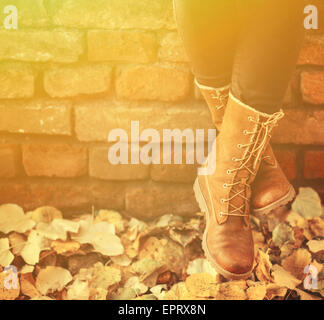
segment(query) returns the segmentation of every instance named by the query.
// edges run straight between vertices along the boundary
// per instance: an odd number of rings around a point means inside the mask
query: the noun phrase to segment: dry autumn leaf
[[[305,249],[299,249],[295,251],[289,256],[282,261],[282,264],[283,268],[295,277],[300,280],[302,280],[305,276],[304,270],[306,266],[310,265],[312,260],[311,254]]]
[[[14,255],[11,253],[9,245],[9,241],[8,238],[4,238],[0,239],[0,265],[4,267],[6,267],[10,265],[14,258]]]
[[[52,242],[51,246],[54,251],[58,254],[72,254],[76,252],[80,249],[80,243],[79,243],[75,241],[68,241],[56,240]]]
[[[308,246],[310,251],[314,253],[321,252],[319,251],[324,251],[324,240],[310,240],[309,242],[308,240],[307,246]]]
[[[45,223],[49,223],[51,222],[55,219],[62,219],[63,217],[62,213],[57,209],[53,207],[48,206],[44,206],[39,208],[29,213],[30,214],[32,219],[37,223],[41,222]]]
[[[299,189],[299,193],[296,198],[292,205],[292,209],[303,217],[307,219],[312,219],[312,218],[321,216],[323,214],[323,210],[321,204],[321,200],[317,192],[311,188],[307,187],[308,188],[301,188]]]
[[[80,221],[80,232],[77,234],[71,235],[72,239],[77,241],[82,244],[87,243],[92,245],[96,251],[104,255],[109,256],[118,256],[124,253],[124,248],[121,242],[119,237],[115,235],[115,226],[106,222],[101,222],[94,224],[88,221]]]
[[[40,270],[36,280],[36,287],[39,292],[43,295],[46,295],[53,292],[60,291],[70,282],[71,282],[73,278],[68,270],[60,267],[49,266],[44,269]]]
[[[290,289],[295,289],[301,282],[302,281],[296,278],[282,267],[278,265],[274,265],[273,268],[272,274],[275,282],[279,287],[286,287]]]
[[[21,252],[21,255],[25,262],[30,265],[34,265],[39,262],[39,256],[41,251],[42,241],[42,237],[37,231],[33,230],[32,230],[29,235],[26,243],[24,247]]]
[[[7,234],[13,231],[20,233],[24,233],[30,230],[35,226],[35,222],[26,216],[22,208],[14,204],[0,205],[0,232]]]
[[[213,267],[211,265],[207,259],[198,258],[198,259],[191,261],[188,266],[186,271],[188,275],[191,275],[197,273],[207,273],[211,275],[212,277],[216,278],[217,273]]]

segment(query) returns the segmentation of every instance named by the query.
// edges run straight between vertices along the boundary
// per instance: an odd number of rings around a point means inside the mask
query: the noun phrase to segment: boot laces
[[[222,90],[217,89],[219,90],[214,90],[210,95],[210,97],[214,100],[216,100],[220,102],[220,105],[215,107],[217,111],[225,107],[229,96],[229,89],[220,89]]]
[[[250,175],[255,176],[258,163],[262,157],[263,151],[267,143],[268,138],[271,137],[270,133],[273,128],[284,115],[283,111],[279,111],[271,116],[265,121],[258,121],[248,116],[248,120],[255,123],[258,128],[254,131],[250,132],[246,130],[242,131],[244,135],[257,135],[253,142],[246,144],[238,144],[237,148],[250,148],[246,152],[243,158],[239,159],[233,158],[233,162],[241,162],[241,164],[238,168],[226,170],[228,174],[244,169],[248,171]],[[247,179],[241,179],[229,184],[224,184],[223,188],[232,187],[233,195],[226,199],[221,199],[222,203],[228,202],[231,209],[228,213],[220,212],[220,215],[225,216],[235,216],[248,217],[249,215],[244,213],[244,211],[246,204],[249,200],[245,195],[246,188],[250,188],[250,184],[246,183]],[[235,206],[231,201],[238,196],[244,200],[244,204],[239,207]],[[235,189],[238,186],[243,186],[243,188]],[[253,157],[255,161],[251,161]]]

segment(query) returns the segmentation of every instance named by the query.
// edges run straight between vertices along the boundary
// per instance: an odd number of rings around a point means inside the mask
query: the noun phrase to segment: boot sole
[[[253,209],[253,213],[256,215],[263,216],[268,214],[272,211],[284,206],[290,203],[295,199],[296,195],[296,193],[293,187],[292,188],[291,184],[289,190],[286,195],[274,202],[270,204],[265,207],[257,209]]]
[[[224,269],[214,260],[209,252],[207,245],[207,230],[209,226],[209,213],[207,205],[205,200],[200,189],[198,178],[195,181],[193,189],[194,189],[195,197],[201,211],[205,213],[206,217],[206,227],[203,236],[202,244],[202,248],[208,261],[209,261],[214,269],[228,280],[238,280],[247,279],[251,276],[253,268],[249,271],[247,273],[241,274],[232,273]]]

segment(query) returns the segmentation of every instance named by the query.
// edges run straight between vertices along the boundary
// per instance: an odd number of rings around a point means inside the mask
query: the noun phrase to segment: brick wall
[[[129,132],[130,120],[139,120],[141,129],[154,128],[161,132],[163,128],[212,128],[208,109],[195,90],[187,60],[176,31],[170,0],[33,0],[32,4],[24,0],[0,0],[0,25],[4,17],[2,5],[15,4],[19,12],[19,30],[9,31],[0,27],[0,203],[16,203],[28,210],[43,205],[52,205],[69,212],[80,212],[93,206],[97,208],[112,208],[136,217],[147,218],[166,213],[187,214],[198,210],[193,194],[192,187],[196,172],[196,165],[111,165],[107,160],[107,136],[109,131],[115,128],[122,128]],[[307,35],[297,70],[294,75],[285,101],[286,117],[277,130],[273,140],[278,158],[286,173],[296,186],[311,185],[324,195],[324,34],[317,32]]]

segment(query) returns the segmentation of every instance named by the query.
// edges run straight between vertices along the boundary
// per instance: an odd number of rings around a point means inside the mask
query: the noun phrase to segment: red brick
[[[23,163],[27,176],[34,176],[57,177],[76,177],[84,175],[87,173],[87,158],[88,160],[87,149],[84,147],[74,146],[62,144],[27,144],[22,147],[23,157]]]
[[[34,72],[30,66],[24,64],[18,63],[2,63],[0,66],[0,99],[8,99],[29,98],[33,96],[35,88],[34,89],[35,76]]]
[[[159,133],[162,141],[163,133],[163,129],[168,129],[172,130],[177,128],[182,131],[189,127],[194,131],[197,129],[205,129],[205,141],[208,138],[207,129],[213,129],[214,125],[212,123],[209,110],[205,104],[201,102],[193,102],[174,105],[159,103],[129,103],[121,102],[117,103],[105,100],[97,100],[93,101],[84,101],[75,105],[75,129],[77,138],[81,141],[102,141],[106,142],[110,131],[117,128],[125,130],[130,140],[131,136],[131,121],[140,121],[140,131],[150,128],[156,129]]]
[[[108,147],[94,147],[90,149],[89,156],[89,175],[92,177],[107,180],[126,180],[143,180],[149,178],[149,166],[141,164],[122,164],[114,165],[109,162],[108,157]],[[130,157],[129,160],[130,163]]]
[[[149,219],[166,214],[187,215],[193,214],[199,211],[199,209],[195,199],[192,185],[185,185],[181,184],[177,185],[167,184],[161,184],[150,182],[146,184],[140,184],[129,186],[126,191],[126,212],[130,215],[142,219]]]
[[[20,171],[20,159],[19,148],[17,145],[3,144],[5,145],[0,145],[0,178],[10,178],[14,177],[18,175]]]
[[[288,179],[288,180],[292,180],[296,178],[297,174],[296,156],[296,152],[295,151],[283,150],[274,150],[274,152],[280,166]]]
[[[304,161],[304,177],[307,179],[324,179],[324,151],[307,151],[305,152]]]
[[[148,63],[156,60],[157,44],[155,33],[133,31],[109,30],[93,30],[88,32],[88,57],[89,61],[116,61],[127,62]]]
[[[99,183],[88,181],[62,181],[52,180],[44,182],[25,181],[8,183],[0,182],[0,204],[15,203],[21,206],[26,210],[33,210],[42,206],[53,206],[61,210],[67,211],[71,211],[79,213],[81,209],[91,210],[92,206],[98,209],[104,208],[108,209],[123,210],[125,198],[124,186],[119,184],[109,182],[103,183]]]
[[[281,144],[286,143],[300,144],[323,145],[324,143],[324,110],[315,110],[305,111],[298,109],[290,109],[285,111],[286,116],[279,122],[279,126],[275,128],[273,137],[272,142]]]
[[[47,100],[17,101],[9,101],[11,102],[0,101],[0,131],[5,131],[13,133],[36,134],[61,135],[71,135],[71,103],[65,101],[51,100]]]
[[[132,100],[147,100],[170,101],[177,101],[185,99],[188,96],[191,89],[192,79],[190,71],[186,68],[180,68],[175,65],[168,65],[144,65],[128,66],[121,68],[117,74],[116,85],[116,91],[118,98]]]
[[[44,87],[46,92],[52,97],[70,97],[77,96],[81,94],[94,94],[108,92],[111,87],[111,82],[112,68],[109,66],[100,64],[100,65],[94,64],[96,65],[86,65],[71,67],[57,67],[44,71]]]
[[[314,72],[303,72],[301,75],[301,90],[303,98],[304,101],[315,105],[319,105],[324,104],[324,72],[316,71],[312,71]]]
[[[324,35],[307,35],[304,42],[300,55],[299,59],[298,64],[303,65],[318,65],[323,66],[324,64]]]

